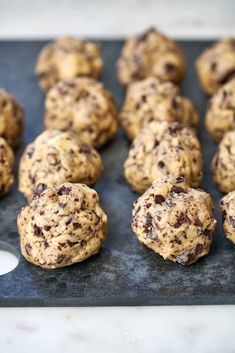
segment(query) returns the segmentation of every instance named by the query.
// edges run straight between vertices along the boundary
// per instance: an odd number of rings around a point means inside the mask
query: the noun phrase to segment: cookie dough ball
[[[135,81],[128,86],[127,93],[122,112],[120,115],[120,119],[123,127],[128,137],[132,140],[139,134],[140,130],[150,122],[155,120],[178,121],[189,125],[197,129],[198,121],[198,115],[193,105],[190,100],[180,95],[178,86],[170,82],[160,82],[157,78],[151,77],[140,81]]]
[[[155,29],[151,28],[143,34],[129,38],[125,43],[119,59],[117,63],[117,73],[119,81],[122,85],[126,85],[133,81],[151,76],[157,77],[163,81],[171,81],[177,83],[181,81],[184,76],[186,69],[186,64],[184,55],[177,43],[162,34]]]
[[[14,156],[13,152],[11,148],[4,139],[0,137],[0,196],[1,196],[7,193],[10,189],[12,185],[14,180],[13,171],[14,160]]]
[[[217,142],[221,140],[224,134],[228,131],[235,130],[235,79],[233,79],[219,89],[217,93],[211,98],[206,115],[206,126],[208,131],[212,137]]]
[[[228,194],[221,199],[220,205],[223,217],[223,226],[226,237],[235,244],[235,191],[233,191]]]
[[[80,136],[83,141],[92,145],[97,148],[101,147],[114,137],[117,131],[118,123],[118,112],[111,93],[100,83],[93,79],[85,78],[77,78],[69,81],[61,81],[50,90],[47,95],[45,105],[45,127],[48,129],[54,129],[64,131],[71,130]]]
[[[102,244],[106,237],[107,229],[107,217],[99,204],[99,197],[97,193],[84,184],[78,184],[64,183],[62,185],[44,190],[41,194],[35,194],[32,201],[29,205],[22,209],[18,217],[18,228],[20,236],[20,243],[23,256],[30,262],[38,266],[48,269],[58,268],[70,265],[82,261],[99,252]]]
[[[221,192],[227,193],[235,189],[235,131],[231,131],[226,133],[223,138],[219,145],[216,153],[213,159],[212,164],[212,168],[213,176],[214,180],[218,187]]]
[[[4,90],[0,89],[0,136],[4,138],[10,146],[15,147],[18,145],[23,131],[24,119],[24,112],[22,107],[20,103],[12,96]]]
[[[183,177],[177,177],[167,176],[158,181],[154,182],[150,188],[138,199],[134,205],[132,223],[132,228],[139,241],[159,254],[165,259],[185,265],[189,265],[193,263],[203,256],[208,254],[212,242],[212,238],[216,222],[213,215],[213,206],[211,198],[204,190],[190,188],[188,184],[185,182]]]
[[[76,183],[83,183],[89,185],[94,185],[99,178],[102,168],[102,162],[98,153],[90,146],[80,141],[77,136],[70,132],[63,132],[48,130],[39,135],[34,142],[27,146],[20,161],[19,172],[19,189],[25,196],[29,200],[31,200],[32,194],[40,183],[40,188],[45,189],[46,187],[59,185],[66,181]]]
[[[202,53],[196,61],[196,67],[199,79],[201,86],[206,93],[210,95],[214,94],[219,88],[230,80],[235,74],[235,39],[231,38],[225,38],[218,42],[213,45]]]
[[[95,78],[99,78],[101,74],[102,69],[101,48],[99,44],[80,40],[70,37],[63,37],[45,46],[40,53],[37,64],[34,72],[39,76],[41,88],[46,91],[56,84],[60,80],[72,79],[79,76],[87,76]]]
[[[177,176],[184,176],[191,186],[198,187],[200,184],[202,176],[202,168],[203,164],[200,144],[194,131],[187,126],[177,122],[153,121],[144,128],[137,138],[134,140],[127,159],[124,165],[124,171],[126,179],[135,191],[142,193],[148,189],[154,180],[159,180],[164,176],[170,174]]]

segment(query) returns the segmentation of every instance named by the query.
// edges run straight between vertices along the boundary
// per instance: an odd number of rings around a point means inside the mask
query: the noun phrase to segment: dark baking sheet
[[[100,195],[102,204],[109,217],[109,234],[102,251],[97,255],[82,263],[58,270],[43,270],[26,262],[22,256],[16,269],[9,273],[0,277],[0,306],[89,306],[112,305],[168,305],[191,304],[235,304],[234,246],[224,237],[221,225],[221,218],[217,205],[221,195],[216,189],[211,179],[210,164],[215,148],[204,128],[203,118],[207,99],[199,87],[193,64],[196,57],[211,42],[192,41],[194,42],[183,41],[182,45],[188,60],[188,73],[182,85],[182,94],[191,97],[201,116],[200,137],[204,153],[205,163],[204,177],[202,187],[212,194],[215,203],[218,222],[211,253],[190,267],[184,267],[164,260],[156,254],[138,243],[130,228],[132,203],[138,196],[130,190],[123,177],[123,162],[127,156],[129,144],[120,130],[116,139],[101,152],[105,168],[101,181],[95,186]],[[42,130],[44,94],[39,89],[37,80],[33,72],[38,53],[45,42],[33,41],[13,42],[1,41],[0,46],[0,86],[8,90],[22,102],[26,111],[26,126],[22,145],[17,151],[17,158],[21,154],[25,143],[34,139]],[[25,204],[25,200],[16,187],[5,197],[0,200],[0,240],[11,244],[19,252],[16,218],[21,207]],[[115,78],[115,63],[122,45],[122,41],[103,41],[104,72],[102,80],[115,96],[120,108],[123,98],[123,92]]]

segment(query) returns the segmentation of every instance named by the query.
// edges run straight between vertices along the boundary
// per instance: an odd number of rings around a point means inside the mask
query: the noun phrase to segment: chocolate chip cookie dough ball
[[[0,137],[0,196],[2,196],[7,193],[10,189],[12,185],[14,180],[13,171],[14,160],[14,156],[13,152],[11,148],[4,139]]]
[[[227,193],[235,189],[235,131],[231,131],[226,133],[223,138],[219,145],[216,153],[213,159],[212,164],[212,168],[213,176],[214,180],[218,187],[221,192]]]
[[[45,105],[45,127],[49,129],[54,129],[63,131],[70,130],[78,134],[83,141],[92,145],[97,148],[101,147],[113,138],[117,131],[118,125],[118,112],[111,93],[100,83],[93,79],[85,78],[77,78],[69,81],[61,81],[50,90],[47,95]]]
[[[72,79],[79,76],[87,76],[95,78],[99,78],[102,70],[101,48],[98,43],[89,42],[70,37],[63,37],[45,46],[40,53],[37,64],[34,72],[39,76],[41,88],[46,91],[56,84],[60,80]]]
[[[212,238],[216,222],[213,215],[213,206],[211,198],[204,190],[190,188],[187,182],[185,182],[183,177],[177,177],[167,176],[158,181],[154,182],[150,188],[138,199],[134,205],[132,223],[132,228],[138,239],[142,243],[159,254],[165,259],[185,265],[190,265],[199,259],[199,258],[208,254],[212,242]]]
[[[226,237],[235,244],[235,191],[233,191],[228,194],[221,199],[220,205],[223,217],[223,226]]]
[[[16,99],[3,89],[0,89],[0,136],[4,138],[10,146],[15,147],[18,145],[23,131],[24,119],[24,112],[22,107],[20,103]]]
[[[196,67],[199,79],[201,86],[206,93],[210,95],[214,94],[219,88],[230,80],[235,74],[235,39],[231,38],[225,38],[216,43],[202,53],[196,61]]]
[[[197,129],[198,121],[198,115],[193,105],[190,100],[184,97],[180,96],[179,89],[176,85],[170,82],[161,82],[156,78],[150,77],[143,80],[131,83],[128,87],[126,97],[122,111],[120,115],[120,121],[127,135],[131,140],[137,136],[142,128],[150,122],[155,120],[178,121],[189,125]]]
[[[51,186],[57,186],[64,182],[83,183],[89,185],[94,185],[99,178],[102,168],[102,162],[98,153],[90,146],[80,141],[77,136],[70,132],[63,132],[48,130],[39,135],[34,142],[27,146],[20,161],[19,170],[19,189],[25,196],[30,201],[34,191],[39,189],[41,190]]]
[[[228,131],[235,130],[235,78],[220,88],[216,94],[212,97],[209,103],[208,108],[206,115],[206,126],[208,131],[212,137],[217,142],[221,140],[224,134]]]
[[[99,252],[102,244],[106,237],[107,231],[107,217],[99,204],[99,197],[97,193],[84,184],[78,184],[64,183],[62,185],[44,190],[41,194],[35,194],[32,201],[29,205],[22,209],[18,217],[18,228],[20,236],[20,242],[22,254],[29,262],[46,269],[58,268],[70,265],[82,261]]]
[[[156,77],[163,81],[171,81],[177,83],[181,81],[185,74],[186,68],[186,64],[184,55],[177,43],[162,34],[153,28],[151,28],[144,33],[128,39],[125,43],[119,59],[117,63],[117,73],[120,83],[125,86],[133,81],[151,76]]]
[[[171,174],[177,176],[184,176],[191,186],[198,187],[200,184],[202,176],[202,168],[203,164],[200,144],[194,131],[187,126],[177,122],[153,121],[145,127],[139,135],[133,142],[127,159],[124,165],[124,170],[125,176],[128,182],[135,191],[142,193],[151,185],[154,180],[159,180],[164,176]]]

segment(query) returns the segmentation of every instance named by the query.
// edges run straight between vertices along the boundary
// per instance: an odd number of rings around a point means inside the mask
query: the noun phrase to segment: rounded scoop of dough
[[[223,138],[219,145],[216,153],[213,159],[212,164],[212,168],[213,176],[214,180],[218,187],[221,192],[227,193],[235,189],[235,131],[225,133]]]
[[[164,258],[184,265],[190,265],[209,252],[212,241],[212,238],[216,222],[213,215],[213,205],[210,195],[202,190],[190,188],[183,177],[166,176],[159,181],[155,181],[151,186],[136,202],[133,209],[132,228],[139,241],[156,252]]]
[[[24,121],[24,113],[23,108],[19,102],[12,96],[4,90],[0,89],[0,136],[4,138],[10,146],[15,147],[19,144],[21,136],[23,131]]]
[[[221,199],[220,205],[222,213],[223,219],[223,226],[226,237],[235,244],[235,191],[232,191],[229,193]]]
[[[64,182],[83,183],[89,185],[94,185],[100,176],[102,168],[102,161],[97,151],[90,146],[80,141],[80,139],[71,132],[63,132],[51,130],[46,130],[37,137],[35,141],[27,146],[20,161],[19,170],[19,189],[29,201],[38,184],[45,189],[46,187],[59,185]]]
[[[211,99],[209,103],[208,108],[206,115],[206,126],[208,131],[212,137],[216,142],[220,141],[226,132],[229,131],[235,130],[235,78],[226,84],[221,87],[218,91]]]
[[[194,131],[189,127],[183,124],[177,122],[157,121],[153,121],[144,128],[133,142],[127,159],[124,164],[124,171],[126,179],[135,191],[142,193],[151,185],[154,180],[159,180],[164,176],[170,174],[178,176],[184,176],[191,186],[198,187],[200,184],[202,176],[202,169],[203,163],[201,150],[199,141]]]
[[[198,115],[191,101],[187,98],[180,96],[179,89],[176,85],[171,82],[160,82],[156,77],[150,77],[143,80],[132,82],[128,87],[124,105],[120,117],[121,123],[128,137],[132,140],[138,135],[142,128],[146,126],[150,122],[155,120],[178,121],[189,125],[196,129],[198,124]]]
[[[1,196],[7,193],[10,189],[14,181],[13,171],[14,161],[14,156],[13,152],[11,148],[4,139],[0,137],[0,196]]]
[[[217,42],[209,48],[204,51],[199,57],[196,61],[196,67],[199,79],[201,86],[206,93],[210,95],[214,94],[217,90],[232,78],[235,74],[235,38],[226,38]]]
[[[107,217],[99,204],[99,197],[97,193],[84,184],[63,183],[62,185],[44,190],[41,194],[37,193],[35,194],[31,203],[22,209],[18,217],[18,228],[20,236],[20,243],[23,256],[30,262],[38,266],[48,269],[58,268],[66,266],[82,261],[99,252],[102,244],[106,237],[107,231]]]
[[[152,27],[149,30],[139,35],[129,38],[125,43],[117,63],[117,73],[119,81],[123,85],[128,85],[130,82],[152,76],[156,77],[163,81],[171,81],[177,83],[181,81],[185,74],[186,68],[186,61],[183,52],[177,43],[162,34]]]
[[[96,149],[101,147],[113,138],[117,131],[118,125],[118,112],[112,95],[101,83],[89,78],[77,78],[69,81],[61,81],[48,92],[45,103],[45,127],[48,129],[54,129],[62,131],[70,130],[79,135],[80,138],[86,143],[92,144]]]
[[[35,73],[39,76],[41,88],[46,91],[56,84],[60,80],[72,79],[79,76],[87,76],[95,78],[99,78],[101,74],[103,64],[101,57],[101,46],[97,43],[79,40],[72,37],[62,37],[51,43],[50,43],[43,48],[39,56],[35,70]]]

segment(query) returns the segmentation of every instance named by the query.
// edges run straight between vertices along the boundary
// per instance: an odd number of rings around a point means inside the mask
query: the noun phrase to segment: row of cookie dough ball
[[[130,158],[130,162],[125,164],[125,173],[128,180],[128,167],[133,167],[137,163],[136,171],[147,168],[152,171],[152,175],[145,180],[141,173],[134,175],[135,171],[130,169],[129,175],[137,179],[137,187],[133,186],[135,181],[131,182],[132,186],[138,191],[142,192],[148,188],[156,177],[164,177],[172,172],[165,169],[171,167],[172,160],[172,171],[180,170],[178,175],[183,174],[190,185],[198,187],[201,177],[202,161],[200,145],[194,132],[182,124],[176,123],[168,124],[175,119],[188,124],[195,128],[198,121],[197,113],[189,100],[180,96],[178,89],[172,82],[161,83],[156,77],[151,77],[141,82],[134,82],[129,86],[124,108],[121,114],[121,122],[129,138],[132,139],[138,136],[142,128],[146,126],[146,135],[143,139],[142,151],[138,149],[142,142],[136,143],[137,149]],[[52,87],[47,96],[46,103],[45,125],[49,128],[58,127],[62,130],[70,130],[81,133],[84,129],[83,142],[85,137],[96,147],[100,147],[108,141],[95,143],[96,136],[92,139],[92,131],[96,135],[97,129],[89,130],[80,126],[76,127],[76,101],[83,101],[79,108],[80,114],[84,116],[88,105],[97,108],[97,99],[96,94],[90,94],[91,88],[96,83],[90,79],[83,79],[84,86],[77,95],[78,86],[81,86],[82,79],[73,79],[74,76],[89,75],[89,66],[80,73],[76,64],[83,61],[74,57],[75,53],[80,53],[86,51],[86,44],[76,48],[76,43],[69,39],[63,39],[59,45],[53,44],[46,57],[52,59],[50,70],[40,73],[41,85],[45,89]],[[130,40],[126,43],[118,63],[119,80],[125,85],[134,80],[151,76],[156,76],[162,80],[171,80],[178,83],[182,79],[185,69],[185,61],[179,48],[172,42],[154,30],[150,30],[143,35]],[[208,200],[206,206],[212,226],[207,233],[207,228],[201,231],[202,241],[197,244],[189,252],[189,247],[182,253],[183,247],[179,246],[178,254],[169,256],[163,253],[163,257],[188,265],[208,252],[212,237],[214,220],[211,213],[212,207]],[[156,169],[152,159],[145,161],[145,153],[160,145],[156,154],[159,160],[157,165],[160,172]],[[91,67],[90,76],[99,77],[94,67],[102,68],[99,60],[94,60],[92,56],[98,54],[94,51],[90,54]],[[36,190],[35,197],[41,197],[48,192],[44,183],[39,183],[39,190]],[[80,260],[68,260],[65,255],[62,261],[60,256],[58,267],[75,262]],[[66,66],[61,59],[69,53],[67,58],[71,71],[67,73]],[[166,121],[152,123],[151,130],[147,130],[148,122],[161,119]],[[156,124],[155,133],[159,131],[159,136],[153,141],[151,134]],[[55,264],[50,263],[42,266],[57,267],[59,261],[54,258]],[[26,245],[25,256],[29,255],[32,245]],[[170,245],[175,244],[181,245],[179,238],[173,242],[169,239]],[[71,53],[69,48],[65,48],[68,42],[73,43]],[[28,182],[34,184],[34,178],[30,174]],[[105,135],[110,128],[110,122],[107,121]],[[145,147],[147,134],[150,134],[150,141]],[[164,163],[167,154],[170,159],[169,163]],[[86,87],[90,80],[91,84],[87,94]],[[117,113],[111,107],[111,117]],[[58,81],[69,78],[71,81],[62,81],[53,86]],[[173,192],[173,194],[187,194],[187,192]],[[52,166],[55,157],[52,153]],[[209,241],[204,242],[206,234]],[[103,119],[97,119],[97,122],[101,123]],[[29,199],[33,196],[31,189]],[[71,119],[66,119],[66,116],[71,116]],[[138,166],[138,160],[143,163]],[[54,64],[60,68],[53,68]],[[85,64],[89,61],[86,57]],[[103,113],[101,108],[100,118]],[[134,120],[138,113],[138,119]],[[192,156],[189,155],[192,148]],[[36,227],[36,233],[40,232]],[[94,95],[96,102],[93,103]],[[159,65],[155,65],[158,60]],[[142,66],[140,71],[140,61]],[[183,246],[187,245],[184,241]]]

